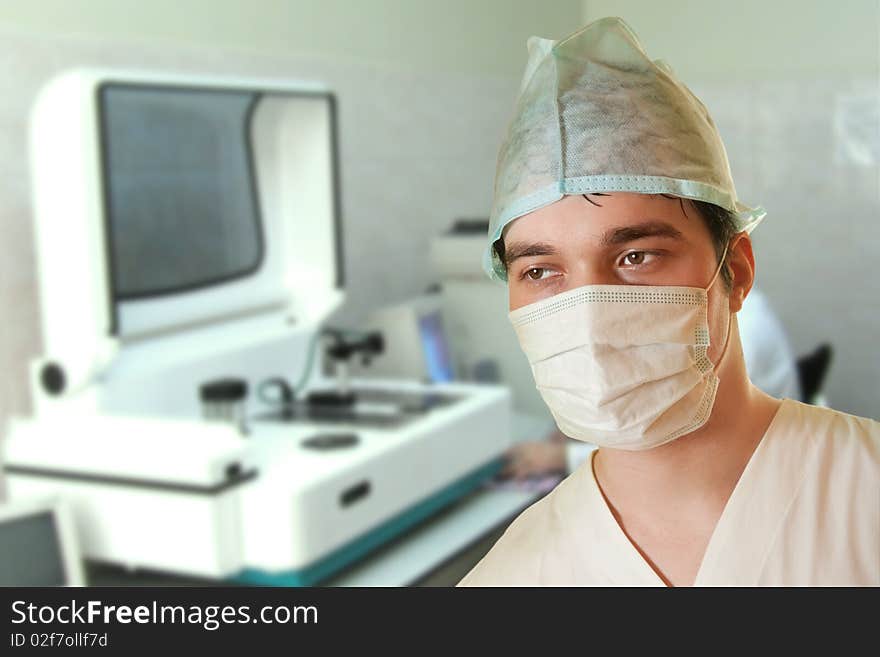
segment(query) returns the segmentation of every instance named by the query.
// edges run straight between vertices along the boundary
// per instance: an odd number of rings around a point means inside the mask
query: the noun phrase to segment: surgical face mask
[[[717,278],[725,256],[707,288],[665,286],[607,285],[583,286],[514,310],[509,315],[521,346],[530,363],[538,391],[549,408],[560,430],[567,436],[607,448],[637,450],[654,448],[700,428],[710,417],[719,380],[709,358],[708,293]],[[726,351],[730,327],[729,323],[720,362]]]

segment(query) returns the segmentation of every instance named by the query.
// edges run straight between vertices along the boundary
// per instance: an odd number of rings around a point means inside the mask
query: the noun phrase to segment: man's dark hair
[[[726,209],[714,204],[704,201],[689,199],[688,201],[696,210],[705,223],[709,231],[718,261],[722,257],[725,247],[738,232],[735,214]],[[493,243],[493,248],[506,272],[508,267],[503,239],[500,238]],[[732,273],[725,263],[719,275],[727,290],[730,291],[733,282]],[[685,199],[679,198],[683,212]]]
[[[738,232],[737,227],[736,215],[728,210],[714,204],[697,200],[691,200],[691,202],[705,222],[713,242],[716,254],[716,259],[720,260],[725,249],[733,237]],[[724,284],[727,291],[731,290],[733,282],[733,274],[725,261],[719,276]]]

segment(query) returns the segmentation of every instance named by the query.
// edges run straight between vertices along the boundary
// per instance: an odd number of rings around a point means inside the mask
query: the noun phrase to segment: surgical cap
[[[483,255],[483,267],[492,279],[506,280],[507,275],[493,247],[506,225],[517,218],[569,195],[616,191],[670,195],[713,203],[735,214],[738,230],[751,231],[766,215],[761,207],[752,208],[738,202],[724,146],[704,104],[683,84],[665,62],[649,58],[631,28],[618,17],[599,19],[559,42],[535,37],[528,39],[529,56],[512,119],[498,157],[487,247]]]

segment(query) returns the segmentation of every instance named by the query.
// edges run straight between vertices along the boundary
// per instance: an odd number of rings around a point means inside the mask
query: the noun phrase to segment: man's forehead
[[[654,235],[680,239],[684,238],[688,231],[698,227],[700,222],[690,221],[694,210],[688,211],[684,200],[676,197],[660,197],[653,195],[632,194],[608,195],[603,194],[586,196],[572,195],[513,220],[504,227],[501,236],[506,245],[514,241],[567,241],[580,237],[608,244],[618,243],[626,237],[630,239]]]

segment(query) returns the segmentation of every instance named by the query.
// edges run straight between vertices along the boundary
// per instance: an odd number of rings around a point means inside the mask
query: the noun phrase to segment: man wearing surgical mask
[[[736,315],[738,330],[749,380],[758,388],[773,397],[796,399],[812,403],[810,399],[804,399],[794,354],[782,323],[774,311],[766,295],[759,289],[753,286]],[[520,480],[557,474],[562,472],[571,473],[589,457],[595,446],[590,443],[567,438],[556,428],[543,440],[518,442],[507,453],[503,475]]]
[[[661,61],[650,61],[630,28],[619,19],[602,19],[559,42],[530,39],[530,57],[515,114],[499,156],[492,219],[484,263],[490,276],[507,281],[511,322],[532,369],[536,385],[562,433],[600,448],[559,486],[520,515],[461,585],[880,585],[880,426],[877,422],[766,395],[749,382],[735,318],[754,282],[755,262],[749,235],[766,213],[738,202],[721,140],[705,108]]]

